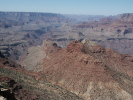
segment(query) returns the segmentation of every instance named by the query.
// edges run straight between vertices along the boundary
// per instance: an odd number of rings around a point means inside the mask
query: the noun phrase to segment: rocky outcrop
[[[43,57],[44,59],[46,55],[45,52],[41,46],[36,46],[38,47],[32,47],[28,48],[28,51],[27,51],[20,56],[18,62],[20,64],[23,66],[25,66],[23,67],[27,70],[34,70],[34,67],[37,66],[37,65],[41,59],[42,61]]]
[[[10,100],[8,99],[13,100],[18,100],[15,98],[15,94],[14,93],[19,91],[19,90],[23,88],[19,85],[13,80],[9,78],[2,76],[0,76],[0,95],[4,97],[5,98],[7,99],[5,100]]]
[[[54,84],[58,85],[76,94],[81,97],[82,97],[86,100],[121,100],[132,100],[133,98],[133,90],[132,92],[133,86],[133,63],[132,61],[133,57],[126,55],[121,55],[118,53],[110,49],[105,48],[89,40],[83,40],[83,42],[75,41],[71,42],[67,47],[50,54],[43,60],[43,68],[37,71],[42,74],[42,77],[45,76],[44,80],[45,79],[50,82]],[[36,72],[40,67],[36,67]]]
[[[36,66],[39,66],[44,58],[48,56],[47,55],[56,51],[60,49],[61,48],[57,46],[57,44],[51,41],[49,41],[45,40],[41,46],[32,47],[28,48],[28,51],[21,55],[18,62],[20,64],[27,70],[29,70],[33,71]]]
[[[32,72],[33,71],[28,71],[24,70],[21,66],[15,63],[8,58],[4,57],[0,57],[0,89],[3,91],[0,91],[0,96],[2,96],[8,100],[43,100],[82,100],[84,99],[80,98],[76,95],[75,94],[68,91],[56,85],[54,85],[48,82],[43,78],[39,77],[41,76],[40,73]],[[9,98],[11,99],[8,99]]]

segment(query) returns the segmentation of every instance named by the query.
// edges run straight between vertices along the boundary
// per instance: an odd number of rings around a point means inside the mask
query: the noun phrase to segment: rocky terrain
[[[38,65],[32,67],[30,70],[34,70],[34,72],[25,70],[26,68],[17,64],[4,56],[0,53],[0,75],[1,89],[6,91],[6,93],[2,91],[0,93],[4,98],[8,98],[6,94],[7,94],[13,98],[23,100],[80,100],[132,100],[133,98],[133,60],[132,56],[126,54],[124,55],[117,52],[108,48],[103,47],[94,42],[87,39],[83,39],[82,42],[75,40],[71,42],[68,46],[64,48],[60,48],[57,44],[49,41],[44,41],[42,47],[45,52],[45,56],[43,60],[38,61]]]
[[[133,14],[123,14],[115,16],[110,16],[105,18],[105,16],[85,16],[65,15],[49,13],[11,12],[0,12],[0,87],[1,91],[0,92],[1,98],[13,98],[13,100],[69,100],[133,100],[133,56]]]
[[[41,75],[38,73],[33,72],[24,70],[21,66],[15,63],[1,54],[1,51],[0,54],[0,90],[0,95],[7,99],[8,100],[83,100],[74,94],[56,85],[54,85],[48,82],[40,77]]]
[[[3,54],[15,61],[19,61],[20,60],[25,56],[26,56],[29,51],[33,52],[41,50],[37,47],[34,51],[34,47],[36,47],[41,46],[44,40],[50,40],[57,43],[60,47],[66,47],[71,41],[76,40],[80,40],[84,38],[87,38],[98,43],[99,44],[105,47],[113,49],[123,54],[128,54],[133,55],[133,45],[132,47],[133,39],[132,30],[133,24],[132,19],[133,21],[133,14],[123,14],[115,16],[108,16],[110,17],[102,16],[72,15],[65,15],[49,13],[17,12],[0,12],[0,49]],[[42,57],[41,55],[40,60]],[[29,55],[28,58],[30,58]],[[85,21],[87,22],[82,22]]]
[[[71,26],[69,25],[62,26],[52,30],[52,33],[50,39],[57,42],[61,47],[66,47],[70,42],[71,41],[76,39],[77,40],[84,39],[82,38],[87,38],[98,43],[99,44],[105,47],[113,49],[119,52],[120,53],[124,54],[128,54],[133,55],[133,50],[132,52],[133,46],[132,47],[133,39],[133,19],[133,14],[123,14],[116,16],[112,16],[104,18],[103,19],[99,21],[81,22],[77,24]]]
[[[63,26],[66,24],[70,24],[79,22],[81,20],[73,19],[75,18],[70,18],[66,16],[60,14],[48,13],[43,13],[25,12],[0,12],[0,49],[3,54],[15,61],[16,60],[18,60],[21,55],[22,54],[26,51],[27,51],[29,47],[41,45],[42,44],[44,39],[48,38],[51,32],[51,29],[55,29],[58,27]],[[97,17],[93,16],[89,17],[88,15],[88,20],[91,20],[93,17],[93,21],[95,19],[99,20],[98,19],[102,18],[102,16]],[[81,16],[77,16],[78,19]],[[47,34],[44,36],[42,35]],[[87,17],[86,18],[87,20]]]
[[[63,29],[65,28],[69,30],[67,27],[70,27],[76,23],[80,22],[80,21],[99,20],[106,16],[91,16],[69,15],[65,15],[49,13],[44,13],[24,12],[0,12],[0,49],[2,53],[3,54],[8,57],[14,61],[19,62],[17,63],[21,62],[20,64],[24,66],[35,66],[38,61],[45,57],[45,53],[42,48],[41,46],[44,40],[53,40],[57,41],[53,37],[57,37],[56,34],[52,31],[56,32],[56,29],[61,36],[64,35],[61,30],[61,28]],[[61,41],[58,45],[63,46],[68,44],[72,39],[67,39],[67,42],[63,39],[59,37],[57,40]],[[32,59],[36,56],[36,61]],[[22,59],[25,59],[25,61],[22,61]],[[33,69],[30,69],[26,68],[26,69],[31,70]],[[29,62],[34,62],[32,63],[27,63]],[[65,26],[64,27],[64,28],[61,27]],[[57,28],[60,27],[59,29]],[[54,34],[55,34],[54,36],[53,35]]]
[[[133,98],[133,57],[132,57],[128,55],[122,55],[108,48],[105,48],[92,41],[86,39],[81,42],[79,41],[74,41],[69,44],[66,48],[60,49],[52,53],[51,53],[45,57],[43,61],[40,65],[36,66],[35,71],[41,73],[43,79],[47,80],[47,81],[60,86],[72,92],[85,99],[86,100],[132,100]]]
[[[45,40],[41,46],[33,47],[31,47],[29,48],[27,53],[26,54],[22,54],[22,55],[19,60],[18,63],[22,65],[23,67],[24,65],[24,69],[33,71],[35,67],[39,65],[42,61],[43,58],[44,60],[45,56],[46,58],[48,54],[58,50],[61,49],[61,48],[57,46],[57,44],[51,41],[47,41]]]
[[[87,30],[91,30],[94,32],[91,32],[100,36],[94,37],[87,37],[90,38],[90,39],[95,41],[99,44],[105,47],[114,49],[115,50],[119,52],[120,53],[124,54],[128,54],[133,55],[133,50],[132,52],[133,46],[132,47],[133,39],[133,14],[123,14],[119,15],[114,18],[115,17],[110,17],[104,18],[101,20],[96,22],[84,23],[79,23],[79,25],[75,26],[81,29]],[[84,31],[83,32],[84,34]]]
[[[43,34],[45,34],[50,31],[50,29],[61,26],[63,22],[67,21],[62,15],[58,14],[46,13],[42,13],[18,12],[0,12],[0,49],[3,54],[15,61],[19,59],[19,56],[27,51],[29,47],[33,46],[37,46],[42,44],[43,40]]]

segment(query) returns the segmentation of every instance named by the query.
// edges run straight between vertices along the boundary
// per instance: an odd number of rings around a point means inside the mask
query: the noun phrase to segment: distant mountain
[[[7,19],[8,22],[10,20],[13,24],[13,22],[17,22],[21,23],[24,22],[22,23],[33,22],[37,22],[38,20],[38,23],[42,21],[43,22],[55,22],[56,20],[56,22],[64,20],[64,17],[60,14],[48,13],[44,13],[30,12],[0,12],[0,21],[3,22],[4,21],[5,23]]]
[[[81,15],[67,14],[63,14],[65,17],[70,19],[71,20],[79,22],[85,22],[94,21],[98,21],[102,19],[103,18],[107,17],[108,16],[100,15]]]

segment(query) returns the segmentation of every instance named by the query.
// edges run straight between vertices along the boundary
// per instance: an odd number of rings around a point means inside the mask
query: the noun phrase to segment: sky
[[[115,15],[125,13],[133,13],[133,0],[0,0],[0,11],[5,11],[22,12],[41,12],[52,13],[69,14],[73,14],[90,15]]]

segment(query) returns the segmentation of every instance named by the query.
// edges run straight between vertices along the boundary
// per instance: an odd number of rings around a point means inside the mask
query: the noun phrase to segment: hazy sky
[[[14,11],[31,12],[49,12],[53,13],[70,14],[75,14],[92,15],[115,15],[125,13],[133,13],[133,0],[0,0],[0,11]]]

